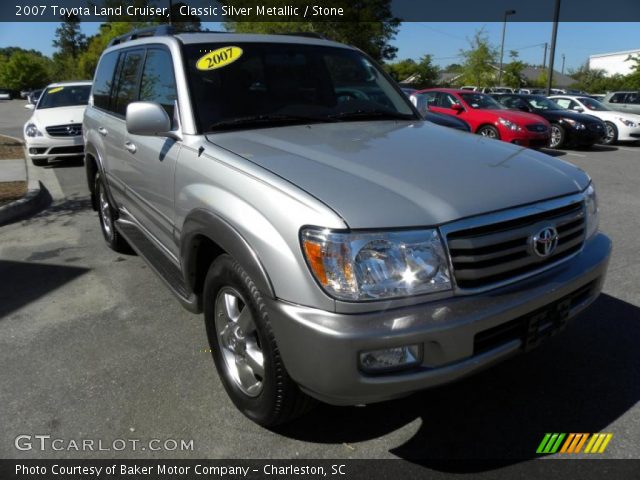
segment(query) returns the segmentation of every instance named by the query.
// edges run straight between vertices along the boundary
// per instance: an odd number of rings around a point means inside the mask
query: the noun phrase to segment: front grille
[[[547,127],[543,124],[532,124],[526,126],[527,130],[531,131],[532,132],[542,133],[547,132]]]
[[[84,150],[84,145],[78,145],[76,146],[72,146],[54,147],[50,149],[48,153],[51,155],[56,154],[82,154]]]
[[[565,206],[504,221],[472,227],[447,233],[446,238],[453,269],[453,274],[458,287],[462,289],[476,289],[489,287],[522,275],[533,273],[572,255],[582,247],[585,234],[585,216],[583,202],[577,201]],[[534,253],[530,245],[532,237],[547,226],[555,227],[559,236],[555,250],[547,257],[540,257]]]
[[[599,280],[595,280],[556,301],[542,308],[502,324],[480,332],[474,336],[474,355],[486,352],[517,339],[521,339],[523,343],[523,348],[527,350],[527,340],[530,346],[535,346],[545,337],[562,329],[571,310],[581,304],[593,295],[595,287]]]
[[[46,127],[46,130],[49,135],[53,137],[61,137],[78,136],[82,135],[82,124],[77,123],[75,124],[58,125],[54,126]]]

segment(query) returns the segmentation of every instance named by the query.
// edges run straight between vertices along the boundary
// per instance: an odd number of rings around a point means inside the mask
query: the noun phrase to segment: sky
[[[397,60],[409,58],[417,59],[426,53],[432,55],[435,63],[442,67],[459,61],[460,50],[468,47],[468,41],[478,29],[484,28],[493,46],[500,47],[502,28],[502,23],[428,23],[408,22],[402,24],[398,34],[391,43],[398,48]],[[562,66],[562,55],[565,54],[565,71],[583,65],[591,54],[640,49],[640,38],[638,23],[581,23],[561,22],[559,25],[555,64],[556,70],[560,71]],[[545,41],[550,43],[552,27],[552,23],[541,23],[511,22],[507,24],[504,55],[506,61],[510,50],[517,49],[521,60],[533,64],[541,64],[543,60]],[[51,55],[54,50],[52,43],[58,23],[33,22],[35,23],[0,23],[0,47],[13,46],[20,46],[27,49],[36,49],[47,55]],[[100,23],[82,23],[82,30],[87,35],[95,34]],[[204,26],[213,29],[220,29],[219,25],[205,23]]]

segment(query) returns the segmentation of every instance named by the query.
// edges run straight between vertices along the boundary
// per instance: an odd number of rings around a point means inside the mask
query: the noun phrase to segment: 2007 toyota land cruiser
[[[386,400],[460,378],[537,344],[562,329],[568,320],[591,303],[601,290],[611,249],[610,239],[598,231],[598,209],[594,187],[585,171],[532,150],[425,123],[399,88],[366,54],[348,46],[307,36],[210,33],[173,34],[165,29],[134,32],[114,40],[101,56],[84,122],[87,178],[106,242],[116,251],[132,247],[151,265],[187,309],[203,313],[215,363],[228,394],[241,412],[262,425],[280,424],[303,412],[313,398],[341,406]]]

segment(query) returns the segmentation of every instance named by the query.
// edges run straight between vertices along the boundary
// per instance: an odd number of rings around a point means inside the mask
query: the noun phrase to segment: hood
[[[636,114],[628,113],[613,111],[588,111],[584,112],[590,116],[593,116],[602,120],[610,120],[614,121],[615,119],[620,118],[635,122],[640,124],[640,115]]]
[[[35,122],[40,127],[44,127],[56,125],[62,125],[74,123],[82,123],[86,105],[77,105],[79,106],[74,106],[54,108],[38,109],[35,110],[31,120]]]
[[[567,110],[543,110],[538,114],[545,118],[551,120],[558,120],[563,118],[567,118],[586,124],[596,123],[600,123],[602,121],[600,119],[590,114],[576,112],[571,110],[565,109]]]
[[[370,121],[305,125],[213,134],[206,136],[209,141],[247,159],[280,176],[319,199],[339,214],[351,228],[384,228],[437,225],[464,217],[485,213],[578,192],[588,185],[589,177],[581,170],[568,163],[529,149],[423,122]]]

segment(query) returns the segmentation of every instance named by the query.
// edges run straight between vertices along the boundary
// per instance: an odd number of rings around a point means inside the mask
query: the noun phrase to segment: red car
[[[422,97],[423,103],[430,111],[450,115],[462,119],[470,125],[472,132],[485,136],[528,147],[538,148],[548,146],[550,139],[550,124],[543,118],[534,114],[510,110],[506,109],[491,97],[485,94],[466,90],[448,89],[427,89],[418,91],[414,95]]]

